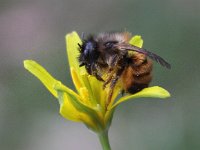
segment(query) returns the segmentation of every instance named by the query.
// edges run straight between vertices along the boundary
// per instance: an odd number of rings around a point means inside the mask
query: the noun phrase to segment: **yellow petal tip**
[[[169,92],[165,89],[161,87],[157,86],[153,86],[155,87],[151,87],[151,91],[152,93],[155,92],[159,99],[160,98],[167,98],[171,96]]]
[[[154,98],[166,98],[170,97],[170,93],[168,91],[161,87],[157,86],[152,86],[154,87],[149,87],[144,89],[139,92],[132,95],[128,95],[121,98],[111,107],[111,109],[114,108],[121,103],[128,100],[132,99],[145,97]]]
[[[31,60],[24,60],[23,63],[25,68],[27,69],[30,63],[35,61]]]
[[[141,48],[143,44],[143,40],[141,36],[140,35],[136,35],[134,36],[133,36],[129,42],[130,44]]]
[[[78,35],[76,31],[72,31],[71,33],[66,34],[65,38],[68,39],[70,37],[75,36],[73,35]]]

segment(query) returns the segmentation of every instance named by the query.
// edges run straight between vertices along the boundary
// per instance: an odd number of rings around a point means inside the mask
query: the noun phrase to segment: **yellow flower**
[[[115,88],[112,98],[108,103],[109,88],[104,89],[102,88],[103,84],[102,82],[97,80],[94,76],[88,75],[84,67],[79,67],[79,63],[77,59],[79,54],[78,47],[78,43],[83,44],[76,32],[71,33],[66,35],[67,52],[69,63],[72,79],[76,89],[76,91],[71,90],[71,89],[63,84],[58,80],[53,77],[41,66],[33,60],[24,60],[24,67],[39,79],[50,92],[58,99],[60,106],[60,114],[65,118],[69,120],[83,123],[92,130],[96,132],[100,132],[108,129],[110,126],[115,108],[120,104],[125,101],[130,100],[136,98],[147,97],[162,98],[166,98],[170,96],[169,92],[162,88],[157,86],[146,88],[136,94],[123,96],[117,100],[116,99],[119,93],[120,89],[117,85]],[[140,36],[135,36],[130,40],[130,44],[140,47],[142,47],[143,41]]]

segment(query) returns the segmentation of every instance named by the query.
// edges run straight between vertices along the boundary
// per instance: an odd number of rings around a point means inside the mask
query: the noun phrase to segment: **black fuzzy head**
[[[88,73],[91,74],[96,71],[96,69],[95,65],[99,56],[98,45],[97,43],[91,35],[88,39],[84,40],[82,45],[78,44],[80,49],[80,55],[78,59],[79,59],[80,66],[85,66]]]

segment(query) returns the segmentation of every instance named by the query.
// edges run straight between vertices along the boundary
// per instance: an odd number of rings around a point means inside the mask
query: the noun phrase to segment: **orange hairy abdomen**
[[[152,79],[151,70],[152,72],[152,61],[145,56],[144,54],[136,53],[131,58],[132,62],[126,67],[122,75],[122,82],[123,90],[124,90],[129,93],[135,93],[143,89],[144,88],[148,87],[148,86]]]

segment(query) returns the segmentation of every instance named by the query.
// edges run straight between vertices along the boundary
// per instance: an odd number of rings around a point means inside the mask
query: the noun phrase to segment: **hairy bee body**
[[[131,57],[131,61],[124,70],[121,77],[122,82],[122,86],[125,91],[133,94],[143,89],[144,88],[148,87],[148,86],[152,79],[152,61],[149,59],[143,54],[136,53],[135,55]]]
[[[129,44],[129,41],[131,37],[131,34],[127,32],[118,32],[116,33],[102,33],[97,36],[90,36],[84,40],[82,45],[79,44],[80,50],[80,54],[79,58],[80,66],[85,66],[88,73],[94,76],[99,80],[104,82],[104,87],[109,84],[110,88],[113,89],[118,81],[121,82],[122,91],[130,93],[135,93],[147,87],[151,81],[152,77],[152,61],[148,57],[156,61],[165,67],[170,68],[170,65],[163,59],[159,56],[153,53],[146,50]],[[135,52],[129,52],[133,50]],[[112,91],[111,94],[112,96]]]

